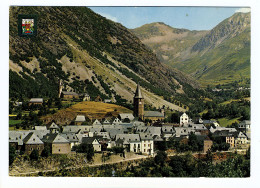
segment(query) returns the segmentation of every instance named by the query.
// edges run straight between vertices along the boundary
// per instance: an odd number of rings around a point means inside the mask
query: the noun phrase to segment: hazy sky
[[[225,19],[231,16],[236,12],[249,12],[250,10],[249,8],[233,7],[174,7],[89,7],[95,12],[109,19],[120,23],[126,27],[131,29],[134,28],[139,27],[145,24],[155,22],[163,22],[166,24],[176,28],[184,28],[192,30],[207,30],[211,29],[219,23]]]

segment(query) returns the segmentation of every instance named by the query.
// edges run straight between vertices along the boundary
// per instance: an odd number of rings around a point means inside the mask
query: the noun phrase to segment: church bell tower
[[[134,116],[140,118],[142,120],[144,120],[144,99],[141,92],[140,86],[138,83],[136,90],[135,95],[133,99],[134,105]]]

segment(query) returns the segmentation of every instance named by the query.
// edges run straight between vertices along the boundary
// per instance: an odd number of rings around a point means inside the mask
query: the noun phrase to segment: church
[[[149,119],[147,120],[152,120],[152,122],[161,121],[165,120],[164,119],[164,113],[157,111],[144,111],[144,98],[141,91],[140,85],[138,83],[136,90],[133,100],[134,112],[134,116],[139,118],[140,119],[144,121],[144,120]]]

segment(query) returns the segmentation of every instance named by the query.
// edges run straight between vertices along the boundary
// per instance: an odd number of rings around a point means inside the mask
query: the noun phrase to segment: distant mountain
[[[177,30],[163,24],[159,23],[152,24],[154,28],[153,30],[164,28],[169,31],[168,40],[160,41],[159,39],[157,42],[153,39],[157,38],[165,37],[168,35],[162,34],[157,34],[163,32],[158,32],[155,34],[145,34],[146,32],[141,31],[149,25],[145,25],[140,28],[133,29],[133,32],[147,45],[167,64],[184,72],[198,79],[199,82],[205,86],[209,84],[229,83],[237,80],[250,78],[250,25],[251,27],[250,20],[251,18],[250,13],[235,13],[234,15],[226,19],[220,23],[210,31],[196,31],[197,34],[193,36],[194,31],[180,29],[183,31],[182,35],[178,34],[174,36],[170,31]],[[189,39],[189,33],[192,39]]]
[[[125,99],[131,103],[137,82],[143,87],[146,103],[156,107],[160,107],[164,105],[177,109],[184,110],[175,105],[164,100],[164,98],[168,98],[177,94],[185,95],[185,88],[199,88],[198,84],[193,80],[179,71],[161,63],[154,53],[150,50],[134,35],[126,28],[120,24],[111,21],[97,14],[85,7],[10,7],[10,45],[9,49],[10,53],[9,71],[10,79],[10,98],[50,97],[54,97],[58,96],[58,83],[61,78],[66,90],[81,93],[88,92],[92,98],[99,95],[103,98],[110,98],[117,101]],[[17,20],[18,14],[28,14],[37,15],[38,19],[38,32],[36,37],[27,38],[18,36],[17,31]]]
[[[156,23],[147,24],[135,29],[131,30],[140,40],[155,52],[161,61],[167,64],[173,60],[175,61],[184,59],[185,53],[189,55],[192,46],[208,33],[208,31],[191,31],[187,29],[180,29],[174,28],[165,24],[161,22],[154,22]]]

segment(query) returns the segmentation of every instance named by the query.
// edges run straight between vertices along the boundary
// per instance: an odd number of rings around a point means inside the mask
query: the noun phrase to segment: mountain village
[[[64,154],[75,153],[72,148],[83,143],[88,144],[93,146],[95,152],[105,152],[110,151],[114,147],[119,147],[124,148],[124,152],[131,152],[151,156],[155,156],[156,152],[162,143],[171,140],[184,144],[188,143],[189,135],[194,134],[203,145],[203,149],[200,153],[207,153],[213,145],[213,140],[210,139],[209,135],[214,138],[218,138],[222,142],[229,144],[229,151],[241,153],[245,154],[250,145],[250,121],[245,120],[240,123],[238,129],[222,127],[215,120],[204,120],[200,118],[195,118],[191,119],[185,112],[180,116],[179,124],[165,123],[163,121],[165,116],[163,108],[159,111],[144,111],[144,98],[141,91],[141,88],[138,83],[133,99],[134,113],[121,113],[116,117],[108,117],[104,119],[94,119],[91,125],[83,125],[86,121],[85,115],[78,114],[75,118],[74,125],[57,125],[54,121],[50,125],[42,126],[34,126],[33,130],[27,130],[9,131],[9,142],[18,152],[22,151],[26,154],[30,155],[33,150],[37,150],[40,155],[45,146],[51,147],[51,154]],[[41,105],[43,99],[36,98],[30,100],[30,105]],[[66,97],[77,94],[71,92],[63,92],[60,90],[60,95],[68,94]]]

